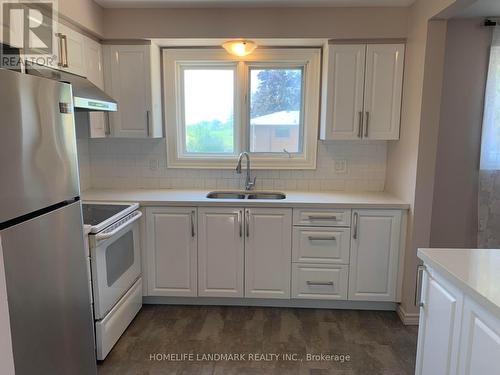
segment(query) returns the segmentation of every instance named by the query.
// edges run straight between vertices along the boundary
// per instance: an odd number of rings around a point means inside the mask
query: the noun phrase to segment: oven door
[[[92,279],[92,283],[94,298],[94,304],[95,320],[103,319],[106,315],[119,300],[130,288],[141,275],[140,248],[139,237],[139,227],[138,220],[142,215],[140,211],[136,211],[103,231],[90,236],[91,248]]]

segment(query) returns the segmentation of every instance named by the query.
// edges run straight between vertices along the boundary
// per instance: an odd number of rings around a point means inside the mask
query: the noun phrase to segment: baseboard
[[[224,298],[202,297],[174,297],[152,296],[143,296],[143,304],[159,304],[182,305],[205,305],[236,306],[250,306],[273,307],[311,308],[324,309],[342,309],[365,310],[378,310],[395,311],[398,304],[391,302],[379,302],[357,301],[314,300],[282,299],[268,299],[246,298]]]
[[[418,325],[419,323],[419,313],[409,313],[405,311],[401,304],[397,307],[396,311],[400,319],[404,325]]]

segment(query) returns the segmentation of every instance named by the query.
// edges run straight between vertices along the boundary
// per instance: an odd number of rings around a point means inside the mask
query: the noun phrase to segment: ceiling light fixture
[[[230,54],[241,57],[246,56],[250,54],[257,48],[257,44],[253,41],[247,40],[237,39],[239,40],[230,40],[223,43],[222,47]]]

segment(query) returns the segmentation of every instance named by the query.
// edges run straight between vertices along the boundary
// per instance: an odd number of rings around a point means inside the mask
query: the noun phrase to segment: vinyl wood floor
[[[197,375],[235,375],[296,374],[319,375],[331,374],[342,375],[405,375],[414,374],[417,334],[417,327],[403,326],[395,312],[239,307],[218,307],[145,305],[106,359],[98,364],[98,375],[174,374]],[[195,358],[207,353],[236,353],[245,355],[245,360],[235,361],[168,360],[167,354],[181,355],[190,352]],[[332,360],[307,361],[307,354],[341,354],[350,356],[350,360],[343,362]],[[280,354],[280,360],[258,361],[250,360],[250,354],[258,355],[271,353]],[[295,354],[286,360],[282,359],[284,353]],[[156,353],[161,360],[151,358]]]

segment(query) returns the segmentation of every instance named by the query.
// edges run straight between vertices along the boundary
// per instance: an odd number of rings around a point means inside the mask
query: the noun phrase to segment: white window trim
[[[164,108],[165,112],[167,152],[167,167],[174,168],[230,169],[234,168],[238,153],[246,150],[248,142],[246,124],[247,112],[246,99],[248,88],[247,66],[270,66],[277,63],[299,66],[304,65],[304,80],[303,97],[305,98],[303,115],[304,121],[303,153],[299,155],[264,155],[256,153],[251,154],[253,169],[316,169],[317,145],[319,124],[320,80],[321,48],[260,48],[242,60],[228,54],[222,48],[212,49],[195,49],[191,48],[181,49],[163,49]],[[235,85],[235,151],[236,155],[194,155],[182,154],[183,147],[183,138],[179,136],[179,126],[182,113],[179,94],[178,79],[180,68],[185,63],[192,65],[198,63],[202,64],[208,62],[212,63],[217,62],[217,66],[237,63],[237,81]],[[240,83],[246,87],[241,88]]]

